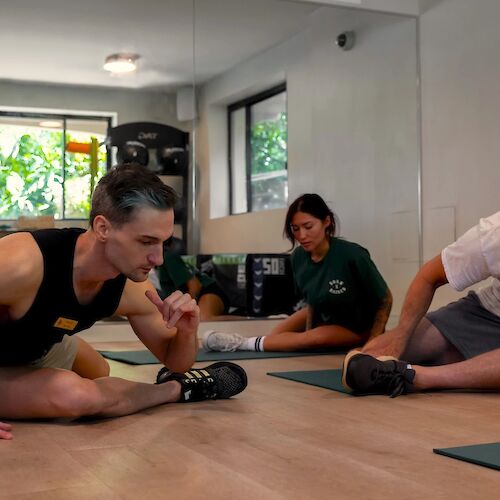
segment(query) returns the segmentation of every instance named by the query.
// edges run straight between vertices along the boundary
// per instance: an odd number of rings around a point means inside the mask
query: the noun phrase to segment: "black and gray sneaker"
[[[160,370],[157,375],[156,383],[161,384],[173,380],[178,381],[181,385],[181,395],[180,402],[194,402],[209,399],[227,399],[243,391],[247,385],[247,379],[246,372],[238,365],[228,362],[217,362],[204,368],[196,369],[192,369],[184,373],[180,373],[172,372],[165,367]]]
[[[378,358],[356,351],[351,351],[345,358],[342,371],[342,383],[345,388],[355,393],[368,394],[386,394],[393,398],[406,393],[410,390],[415,376],[415,372],[407,362],[401,361],[391,357],[387,357],[383,356]]]

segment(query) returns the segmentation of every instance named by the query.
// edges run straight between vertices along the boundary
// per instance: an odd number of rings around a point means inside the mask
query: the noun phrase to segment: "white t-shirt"
[[[476,292],[483,307],[499,317],[500,315],[500,211],[488,217],[479,220],[479,224],[470,229],[455,242],[444,249],[441,255],[446,275],[450,284],[455,290],[460,291],[489,277],[495,278],[488,284]]]

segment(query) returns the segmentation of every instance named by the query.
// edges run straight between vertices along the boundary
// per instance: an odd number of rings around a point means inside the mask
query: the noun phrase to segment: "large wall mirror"
[[[419,264],[419,169],[416,19],[409,17],[295,1],[275,0],[147,0],[141,4],[120,0],[92,0],[79,4],[56,0],[21,0],[2,7],[0,19],[0,42],[6,49],[0,70],[0,127],[12,129],[13,121],[47,135],[49,129],[40,116],[13,116],[4,113],[34,110],[39,113],[60,111],[59,134],[65,126],[71,133],[103,136],[109,119],[116,125],[140,121],[160,122],[191,133],[194,174],[190,180],[189,215],[194,222],[188,231],[190,253],[258,252],[283,252],[289,247],[281,236],[286,204],[303,192],[318,192],[339,216],[341,235],[368,248],[390,285],[397,303]],[[112,77],[101,68],[106,57],[117,52],[139,53],[139,69],[132,76]],[[60,225],[75,214],[74,225],[83,212],[68,203],[59,209]],[[352,31],[356,37],[352,49],[344,51],[335,44],[339,34]],[[10,148],[13,138],[2,132],[2,152]],[[265,154],[252,154],[250,144],[263,143]],[[79,176],[77,166],[65,180],[68,184]],[[192,111],[196,98],[197,117]]]
[[[62,0],[21,0],[2,4],[0,18],[0,44],[4,48],[0,76],[0,178],[1,193],[0,226],[15,228],[18,216],[23,214],[32,218],[46,214],[54,216],[56,226],[85,225],[88,214],[90,178],[88,171],[88,156],[75,154],[65,148],[65,142],[89,143],[93,136],[100,144],[97,178],[117,159],[116,150],[111,149],[108,158],[105,143],[109,126],[140,122],[156,122],[188,132],[192,131],[192,117],[180,116],[176,109],[177,96],[182,94],[186,88],[193,89],[193,3],[185,0],[146,0],[140,3],[124,0],[89,0],[85,2],[69,2]],[[114,74],[103,69],[106,59],[115,54],[137,55],[137,70],[130,73]],[[158,168],[157,150],[144,151],[138,147],[138,159],[148,156],[148,166]],[[178,177],[168,179],[181,194],[183,187]],[[176,225],[176,234],[183,237],[181,225]]]
[[[367,248],[389,283],[395,297],[394,312],[398,312],[404,292],[419,263],[419,156],[416,18],[283,0],[194,0],[194,60],[198,116],[195,129],[196,189],[196,245],[202,253],[286,251],[289,245],[281,238],[286,204],[304,192],[316,192],[326,199],[340,220],[340,235]],[[266,154],[260,160],[253,148],[264,141]],[[344,50],[336,44],[338,35],[348,33]],[[354,34],[351,47],[349,32]]]

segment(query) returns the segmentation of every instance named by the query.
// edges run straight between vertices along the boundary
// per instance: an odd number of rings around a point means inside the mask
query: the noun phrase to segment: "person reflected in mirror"
[[[283,233],[295,248],[291,256],[292,269],[297,292],[304,298],[305,306],[278,324],[268,335],[247,338],[235,333],[227,333],[211,330],[204,333],[202,343],[205,350],[222,351],[249,350],[260,351],[294,351],[332,349],[359,346],[383,333],[392,307],[392,294],[366,249],[359,245],[336,236],[336,217],[322,198],[316,194],[303,194],[288,207]]]
[[[162,299],[168,296],[178,290],[188,294],[197,301],[200,312],[200,321],[215,321],[225,319],[229,308],[229,300],[226,294],[213,278],[200,271],[194,266],[188,263],[179,255],[170,248],[169,240],[164,244],[163,257],[163,264],[152,271],[151,275],[152,281],[159,294]]]

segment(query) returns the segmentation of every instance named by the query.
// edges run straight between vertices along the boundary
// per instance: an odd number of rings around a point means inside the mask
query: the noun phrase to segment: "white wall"
[[[176,118],[175,95],[157,92],[151,92],[102,88],[82,86],[62,86],[0,81],[0,106],[53,109],[76,111],[113,112],[118,113],[118,124],[139,121],[150,121],[163,123],[186,130],[191,127],[191,122],[178,122]]]
[[[229,73],[205,86],[200,94],[200,120],[197,132],[197,158],[200,175],[199,206],[201,252],[268,252],[285,250],[290,246],[281,238],[285,210],[227,217],[227,170],[227,143],[224,106],[261,86],[268,86],[286,78],[288,95],[289,139],[289,179],[290,201],[303,192],[319,192],[339,215],[342,235],[367,247],[392,288],[396,299],[395,308],[418,264],[417,191],[418,156],[416,70],[416,24],[414,19],[364,12],[325,8],[313,13],[306,29],[291,40],[239,66]],[[349,29],[356,30],[357,42],[353,50],[344,53],[334,45],[336,34]]]
[[[500,31],[497,26],[500,19],[500,3],[496,0],[443,0],[424,13],[420,18],[421,28],[422,90],[423,104],[422,113],[424,237],[424,257],[429,258],[454,236],[458,236],[476,223],[479,218],[500,210],[499,192],[500,180],[500,74]],[[436,215],[438,207],[452,207],[456,217],[447,217],[446,238],[436,228]],[[460,295],[450,291],[449,287],[442,287],[433,304],[434,308]]]

